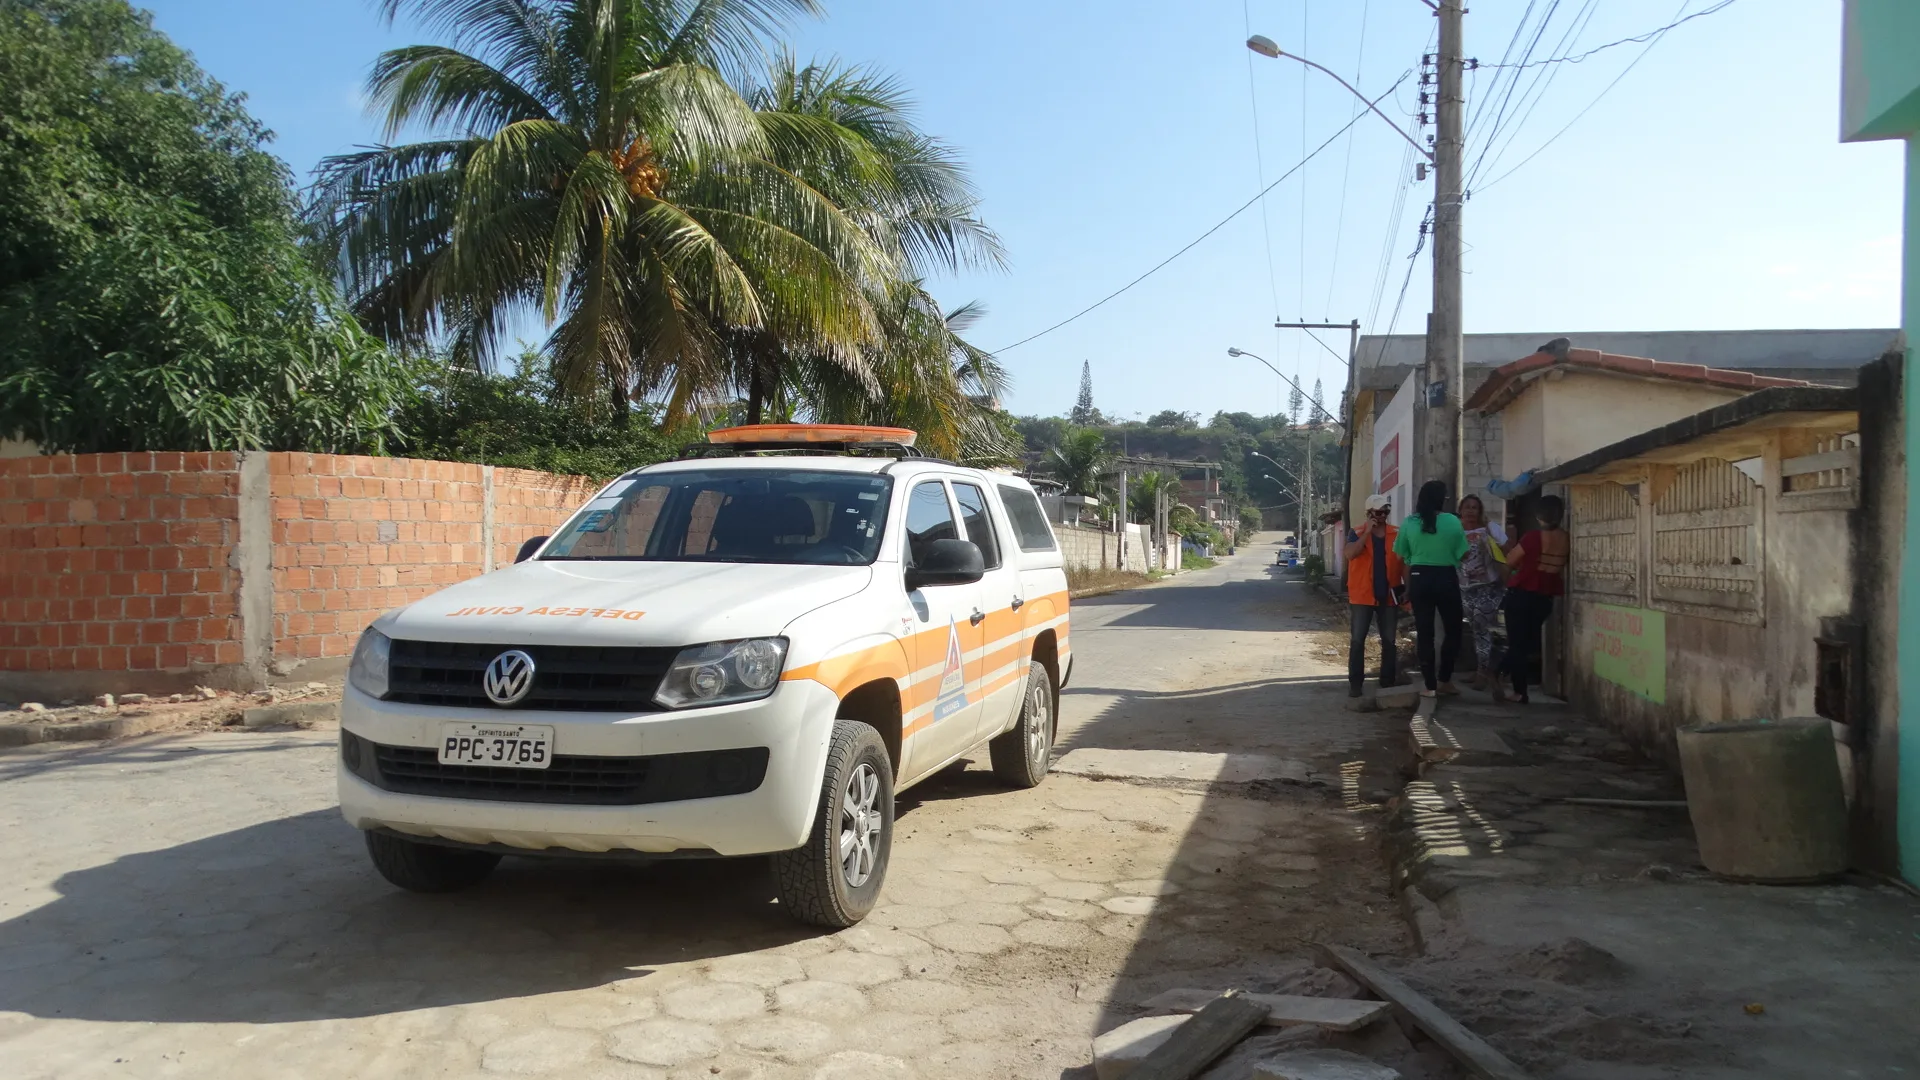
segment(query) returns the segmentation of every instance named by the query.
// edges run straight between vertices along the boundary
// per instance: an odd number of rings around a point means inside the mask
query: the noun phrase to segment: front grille
[[[532,656],[535,666],[534,684],[527,697],[513,707],[517,709],[638,712],[659,710],[652,697],[679,649],[674,647],[620,647],[486,644],[397,640],[391,642],[388,700],[415,704],[499,708],[483,693],[482,678],[486,666],[501,653],[515,647]]]
[[[757,789],[766,777],[770,751],[763,747],[633,757],[556,755],[547,770],[440,764],[436,749],[377,744],[342,731],[342,759],[348,769],[379,788],[402,794],[495,801],[595,805],[635,805],[744,794]]]

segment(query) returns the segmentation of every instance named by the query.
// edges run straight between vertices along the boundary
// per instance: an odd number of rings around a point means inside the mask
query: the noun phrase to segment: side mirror
[[[545,535],[530,538],[522,544],[514,560],[515,564],[529,560],[550,537]]]
[[[956,585],[977,582],[984,576],[985,568],[983,556],[978,546],[969,541],[954,539],[934,540],[918,565],[906,570],[905,585],[909,592],[930,586]]]

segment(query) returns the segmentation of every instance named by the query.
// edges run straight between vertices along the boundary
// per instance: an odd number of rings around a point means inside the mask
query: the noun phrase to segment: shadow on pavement
[[[1188,582],[1180,578],[1150,591],[1075,603],[1076,620],[1089,608],[1091,627],[1075,631],[1082,654],[1101,648],[1098,636],[1149,629],[1180,631],[1157,640],[1147,663],[1091,666],[1067,693],[1093,714],[1062,738],[1059,751],[1087,748],[1269,754],[1308,762],[1320,777],[1311,785],[1284,783],[1186,785],[1188,815],[1164,822],[1180,836],[1157,896],[1109,901],[1109,910],[1137,912],[1136,937],[1115,979],[1081,993],[1102,1006],[1096,1032],[1143,1015],[1140,1004],[1159,991],[1178,987],[1312,993],[1333,981],[1330,973],[1311,968],[1307,946],[1316,940],[1343,943],[1374,951],[1403,950],[1409,941],[1388,890],[1388,878],[1374,831],[1383,815],[1365,794],[1391,772],[1406,736],[1403,716],[1348,711],[1345,674],[1304,659],[1297,672],[1249,663],[1213,664],[1225,649],[1267,645],[1280,650],[1286,634],[1318,630],[1332,605],[1270,565],[1270,547],[1242,547],[1238,560]],[[1179,690],[1203,663],[1223,676],[1217,684]],[[1060,1074],[1074,1080],[1093,1075],[1084,1065]],[[1154,882],[1135,882],[1139,892],[1156,891]],[[1099,608],[1125,608],[1103,620]],[[1288,645],[1285,655],[1308,655]]]
[[[0,1008],[40,1016],[116,1021],[257,1023],[361,1016],[591,987],[644,974],[654,965],[771,947],[812,935],[779,913],[764,860],[684,860],[641,866],[587,860],[507,859],[482,887],[456,895],[422,896],[400,892],[376,876],[358,834],[329,809],[289,817],[67,873],[54,883],[60,898],[0,925]]]

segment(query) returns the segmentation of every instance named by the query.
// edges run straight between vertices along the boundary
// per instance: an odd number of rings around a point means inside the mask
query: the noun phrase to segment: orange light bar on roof
[[[710,444],[765,443],[842,443],[849,444],[882,443],[913,447],[918,433],[906,428],[852,425],[816,424],[759,424],[717,429],[707,433]]]

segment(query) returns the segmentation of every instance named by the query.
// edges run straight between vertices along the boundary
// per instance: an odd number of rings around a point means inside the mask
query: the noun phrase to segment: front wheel
[[[487,852],[466,850],[409,840],[388,833],[369,831],[364,835],[369,854],[379,873],[392,884],[413,892],[440,893],[459,891],[477,885],[489,875],[501,859],[500,855]]]
[[[887,752],[878,732],[869,725],[842,719],[834,722],[819,805],[805,846],[773,855],[772,862],[780,903],[800,922],[836,929],[850,927],[864,918],[876,904],[887,869],[894,815],[893,774]]]
[[[992,767],[997,777],[1005,784],[1018,789],[1032,788],[1041,783],[1050,768],[1055,732],[1055,694],[1051,672],[1043,662],[1032,660],[1029,667],[1020,718],[1013,728],[992,740],[989,745]]]

